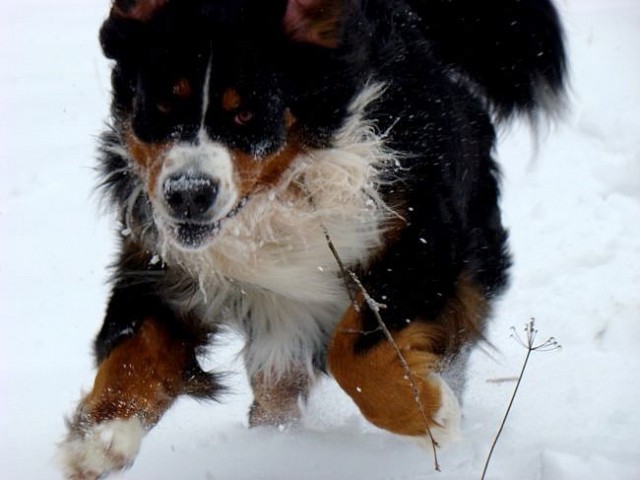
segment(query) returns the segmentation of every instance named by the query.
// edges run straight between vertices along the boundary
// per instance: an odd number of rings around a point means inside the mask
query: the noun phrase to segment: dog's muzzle
[[[162,173],[158,180],[157,190],[160,194],[156,205],[159,225],[178,246],[187,249],[196,249],[204,247],[213,239],[220,229],[223,221],[237,213],[243,203],[239,198],[233,180],[233,168],[230,155],[224,147],[210,142],[203,142],[197,145],[187,144],[177,145],[169,151]]]
[[[171,176],[164,180],[162,187],[163,199],[165,207],[169,216],[166,227],[171,236],[183,247],[193,249],[201,247],[216,234],[221,222],[213,220],[213,208],[218,196],[219,182],[206,174],[183,173]]]

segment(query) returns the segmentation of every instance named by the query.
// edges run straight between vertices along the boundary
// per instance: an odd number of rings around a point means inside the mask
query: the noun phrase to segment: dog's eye
[[[234,123],[239,126],[244,126],[248,124],[254,118],[254,114],[251,111],[245,110],[237,113],[234,118]]]

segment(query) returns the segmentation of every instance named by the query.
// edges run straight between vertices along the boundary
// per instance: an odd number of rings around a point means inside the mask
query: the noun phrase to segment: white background
[[[489,335],[496,348],[474,353],[465,406],[462,440],[440,453],[443,474],[435,474],[429,452],[366,424],[348,398],[330,381],[323,382],[312,397],[302,430],[290,432],[246,429],[245,414],[251,398],[236,355],[241,345],[232,336],[214,351],[207,366],[232,372],[228,381],[233,390],[221,404],[203,404],[181,399],[148,438],[134,467],[119,479],[477,479],[514,383],[490,381],[515,376],[526,352],[509,338],[511,325],[520,328],[535,316],[542,340],[553,334],[564,346],[560,352],[535,354],[490,469],[490,479],[640,479],[640,0],[563,0],[560,5],[566,24],[572,72],[571,110],[556,126],[540,134],[537,150],[529,131],[520,125],[502,133],[498,154],[505,174],[503,205],[515,255],[512,286],[498,307]],[[53,461],[55,445],[64,432],[63,416],[71,412],[82,391],[91,385],[93,373],[90,343],[101,323],[108,292],[106,266],[115,254],[112,216],[99,214],[99,201],[93,192],[96,137],[107,117],[109,97],[108,65],[100,53],[96,33],[108,10],[107,1],[65,0],[4,0],[0,5],[0,479],[21,480],[60,478]]]

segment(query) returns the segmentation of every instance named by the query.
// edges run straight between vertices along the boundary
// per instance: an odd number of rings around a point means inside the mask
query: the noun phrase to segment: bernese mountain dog
[[[59,448],[66,479],[96,479],[132,465],[144,436],[182,394],[212,400],[223,390],[221,375],[203,370],[198,359],[221,328],[233,327],[244,336],[243,356],[254,397],[248,416],[248,426],[287,425],[300,420],[302,405],[318,377],[329,373],[352,399],[369,422],[396,434],[439,442],[457,430],[465,365],[470,347],[481,338],[494,300],[505,288],[510,260],[499,208],[499,172],[493,157],[497,126],[519,115],[536,121],[562,104],[566,64],[561,24],[550,0],[115,0],[99,34],[103,52],[112,62],[112,118],[100,141],[101,188],[119,217],[120,254],[115,266],[106,317],[94,343],[97,368],[95,382],[68,421],[68,433]]]

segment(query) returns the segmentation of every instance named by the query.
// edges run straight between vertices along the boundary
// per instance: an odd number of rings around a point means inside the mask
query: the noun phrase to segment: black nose
[[[204,174],[182,173],[170,177],[163,181],[163,191],[166,203],[170,209],[170,213],[176,218],[182,220],[204,220],[208,211],[212,208],[218,194],[218,183],[212,178]]]

